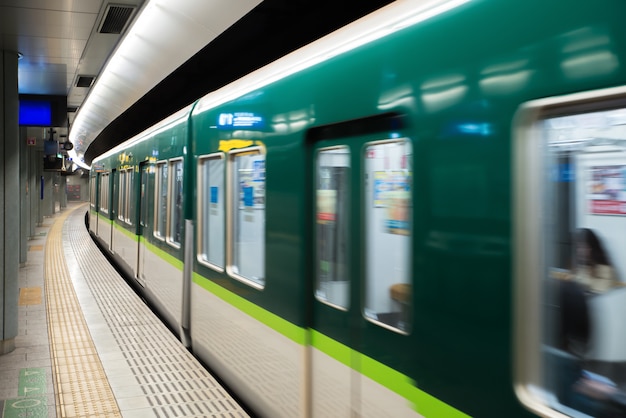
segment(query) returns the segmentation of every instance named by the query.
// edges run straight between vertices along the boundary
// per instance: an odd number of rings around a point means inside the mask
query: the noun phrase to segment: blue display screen
[[[235,112],[233,113],[221,113],[219,116],[217,125],[219,129],[254,128],[257,129],[261,129],[265,127],[264,117],[251,112]]]
[[[20,100],[19,105],[19,126],[52,126],[52,116],[51,103],[48,101],[24,100]]]

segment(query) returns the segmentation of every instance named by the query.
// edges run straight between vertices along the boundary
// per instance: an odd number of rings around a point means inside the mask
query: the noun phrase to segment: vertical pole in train
[[[18,110],[19,106],[18,95],[18,52],[6,51],[0,51],[0,229],[0,355],[13,351],[18,330],[18,292],[19,246],[16,240],[19,236],[20,214],[20,199],[15,197],[19,195],[19,133]]]

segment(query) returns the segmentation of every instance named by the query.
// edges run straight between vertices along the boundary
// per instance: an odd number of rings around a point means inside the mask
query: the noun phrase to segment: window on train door
[[[350,199],[349,190],[350,150],[344,146],[318,150],[316,166],[316,270],[316,297],[323,302],[341,309],[347,309],[349,305],[350,286],[349,275],[349,227]]]
[[[108,214],[109,212],[109,199],[110,181],[109,183],[110,173],[102,173],[100,180],[100,200],[99,198],[100,206],[100,212]]]
[[[140,218],[139,222],[141,227],[146,227],[149,225],[147,224],[149,217],[149,210],[147,202],[149,201],[148,196],[149,191],[148,186],[149,184],[148,175],[151,171],[152,166],[146,163],[142,163],[140,167]]]
[[[110,204],[111,214],[111,219],[115,219],[117,215],[118,206],[119,202],[118,188],[119,174],[117,170],[113,169],[110,175],[110,180],[112,187],[111,200]]]
[[[515,235],[516,355],[516,389],[523,403],[544,416],[626,416],[626,326],[626,259],[623,255],[626,251],[626,88],[586,93],[529,103],[520,113],[516,141]]]
[[[129,168],[127,176],[127,195],[126,214],[127,224],[133,225],[133,215],[135,207],[136,198],[135,197],[136,191],[134,185],[135,172],[134,168]]]
[[[167,161],[157,162],[156,169],[155,196],[155,215],[154,236],[159,239],[165,240],[166,235],[168,194],[168,165]]]
[[[401,332],[410,332],[410,314],[412,295],[411,277],[412,199],[412,147],[410,142],[405,139],[372,142],[367,144],[364,151],[364,207],[365,241],[365,298],[364,315],[369,320]]]
[[[118,191],[118,206],[117,210],[118,214],[117,215],[119,220],[124,221],[125,219],[124,215],[125,213],[125,207],[127,198],[126,191],[126,185],[127,187],[126,178],[126,171],[120,171],[118,177],[119,182]]]
[[[133,186],[134,182],[134,168],[131,168],[125,171],[126,175],[126,187],[125,185],[126,192],[126,196],[124,208],[124,219],[125,223],[129,225],[133,225],[132,215],[134,207],[135,197],[134,198],[135,191]]]
[[[251,149],[237,150],[229,152],[231,202],[232,214],[230,236],[230,259],[228,271],[233,277],[257,288],[263,288],[265,283],[265,156],[259,148]]]
[[[225,186],[224,171],[225,163],[223,154],[219,153],[201,157],[198,164],[198,212],[199,216],[198,257],[199,262],[220,271],[224,268],[225,260]]]
[[[177,160],[170,160],[170,183],[169,206],[169,217],[167,225],[168,230],[167,237],[167,242],[176,247],[180,247],[183,224],[183,162],[181,158]]]
[[[90,205],[94,210],[96,206],[96,179],[97,177],[93,176],[95,177],[91,177],[90,182],[89,188],[90,196]]]

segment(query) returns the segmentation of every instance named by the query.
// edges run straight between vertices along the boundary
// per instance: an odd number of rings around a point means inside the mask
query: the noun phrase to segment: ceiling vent
[[[110,34],[121,34],[128,24],[136,8],[135,6],[108,4],[99,29],[99,33]]]
[[[76,83],[76,87],[84,87],[88,88],[92,86],[93,82],[94,82],[95,76],[78,75]]]

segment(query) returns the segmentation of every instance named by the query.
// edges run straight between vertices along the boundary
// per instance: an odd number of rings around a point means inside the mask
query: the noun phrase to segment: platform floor
[[[19,334],[15,341],[16,348],[13,352],[0,356],[0,418],[79,417],[247,417],[246,413],[141,300],[108,262],[92,240],[84,225],[84,216],[89,204],[74,204],[46,220],[29,243],[28,261],[19,271]]]

